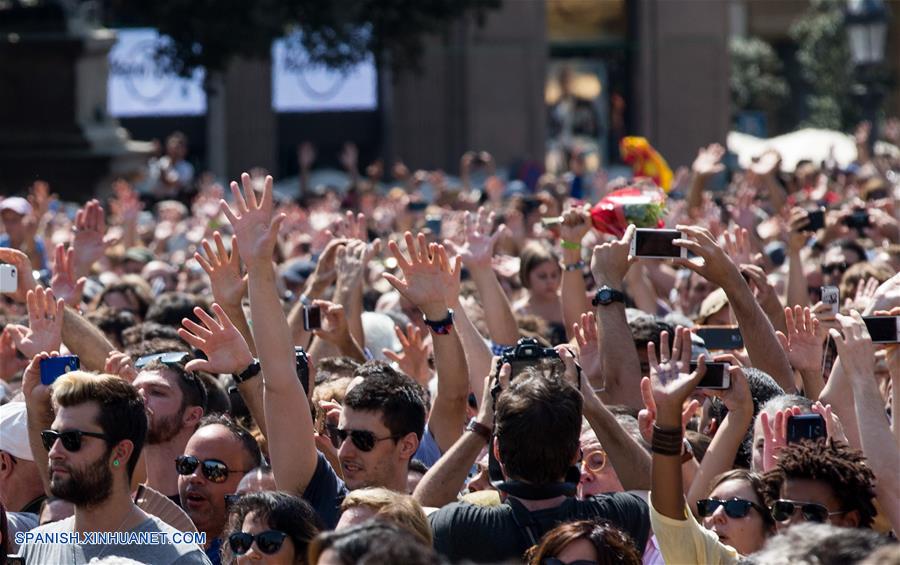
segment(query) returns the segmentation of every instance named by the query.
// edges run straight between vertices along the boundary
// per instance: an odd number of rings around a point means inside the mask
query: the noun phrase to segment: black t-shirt
[[[634,494],[626,493],[614,493],[594,496],[584,500],[569,498],[557,507],[528,513],[518,501],[510,501],[499,506],[484,507],[463,503],[454,503],[437,510],[429,517],[434,535],[434,548],[453,561],[466,559],[476,562],[499,562],[509,559],[521,559],[525,551],[546,533],[561,523],[597,518],[606,519],[629,535],[641,554],[646,545],[650,528],[649,511],[646,502]],[[533,543],[525,525],[530,522],[534,539]],[[510,504],[517,504],[521,511],[515,511]]]

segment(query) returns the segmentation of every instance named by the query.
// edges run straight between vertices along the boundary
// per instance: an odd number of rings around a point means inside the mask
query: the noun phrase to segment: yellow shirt
[[[701,526],[695,519],[685,504],[684,510],[685,520],[677,520],[661,515],[653,506],[651,492],[650,501],[650,518],[653,531],[657,539],[657,545],[667,565],[711,564],[736,564],[741,557],[734,548],[719,541],[715,533]]]

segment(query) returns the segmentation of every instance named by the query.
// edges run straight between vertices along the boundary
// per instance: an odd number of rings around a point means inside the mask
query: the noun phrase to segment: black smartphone
[[[296,372],[304,391],[307,395],[309,394],[310,378],[309,358],[303,347],[295,346]]]
[[[665,259],[687,257],[687,248],[675,246],[672,241],[683,238],[682,234],[679,230],[659,229],[648,229],[638,228],[632,240],[630,254],[636,257]]]
[[[811,232],[816,231],[825,227],[825,219],[824,210],[820,209],[812,210],[807,212],[808,223],[801,229],[804,231],[809,231]]]
[[[305,306],[303,309],[303,315],[304,331],[310,331],[321,328],[321,307],[317,306]]]
[[[430,215],[426,217],[425,226],[430,232],[434,237],[441,237],[442,225],[442,220],[441,216],[434,215]]]
[[[726,390],[730,388],[730,364],[722,362],[706,362],[706,371],[696,388],[700,389],[721,390]],[[690,365],[691,372],[696,371],[698,364],[693,361]]]
[[[884,344],[900,343],[900,316],[871,316],[862,318],[872,339],[873,343]]]
[[[742,335],[738,327],[726,326],[703,326],[695,329],[694,332],[702,339],[709,350],[735,350],[744,348]]]
[[[804,439],[815,440],[822,437],[826,437],[826,427],[824,419],[820,414],[811,413],[794,416],[789,416],[787,422],[787,434],[786,439],[788,443],[795,443]]]
[[[859,229],[871,226],[868,213],[866,210],[856,210],[844,219],[844,223],[847,227]]]
[[[424,212],[428,206],[427,202],[423,201],[410,201],[407,206],[407,211],[412,212]]]
[[[51,357],[40,361],[40,372],[41,384],[46,385],[51,385],[62,375],[69,372],[78,370],[80,367],[80,361],[78,356],[59,356],[57,357]]]

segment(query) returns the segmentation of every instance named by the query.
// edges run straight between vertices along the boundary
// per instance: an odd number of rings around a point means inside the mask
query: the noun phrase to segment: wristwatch
[[[491,429],[484,425],[472,419],[468,423],[465,430],[472,432],[482,437],[486,442],[490,442],[492,435]]]
[[[604,285],[597,290],[592,302],[595,307],[601,305],[605,306],[617,301],[624,303],[625,301],[625,294],[606,285]]]
[[[258,375],[261,371],[261,367],[258,360],[254,359],[246,369],[242,372],[233,374],[233,378],[238,385]]]
[[[564,270],[567,272],[575,271],[579,271],[583,270],[585,266],[585,262],[581,260],[574,263],[564,265]]]
[[[446,317],[444,319],[435,321],[430,320],[425,316],[423,314],[423,321],[435,334],[442,335],[449,334],[453,326],[453,310],[448,308]]]

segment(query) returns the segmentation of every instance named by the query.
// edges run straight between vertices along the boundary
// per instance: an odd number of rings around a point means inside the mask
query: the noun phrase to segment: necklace
[[[134,512],[138,507],[132,503],[131,509],[125,516],[122,521],[113,532],[117,532],[120,531],[127,521],[134,513]],[[90,559],[100,559],[105,552],[109,548],[109,544],[106,544],[98,554]],[[73,552],[73,563],[77,563],[77,548],[81,544],[72,544]],[[73,534],[76,534],[74,523],[73,521]]]

